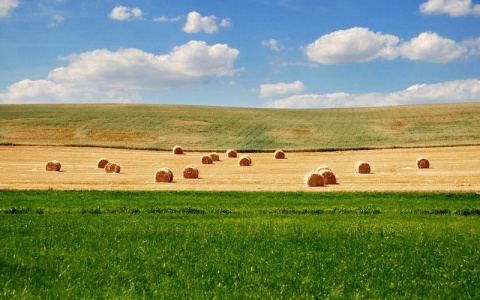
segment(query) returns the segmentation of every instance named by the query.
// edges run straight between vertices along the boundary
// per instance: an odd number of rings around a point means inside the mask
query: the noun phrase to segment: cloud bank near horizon
[[[351,94],[342,92],[327,94],[306,94],[296,95],[281,99],[267,101],[263,106],[267,108],[335,108],[358,107],[383,106],[418,104],[447,103],[464,102],[478,102],[480,99],[480,80],[476,79],[467,79],[433,84],[418,84],[411,86],[404,90],[390,93],[375,93]]]

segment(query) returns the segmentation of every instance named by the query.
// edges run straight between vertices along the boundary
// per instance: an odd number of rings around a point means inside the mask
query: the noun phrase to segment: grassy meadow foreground
[[[399,299],[476,299],[480,293],[480,158],[480,103],[348,109],[289,110],[157,105],[0,105],[0,299],[139,299]],[[201,155],[214,150],[222,154],[230,147],[249,154],[254,162],[250,167],[239,167],[237,161],[225,157],[211,165],[200,165]],[[329,165],[337,177],[338,184],[314,188],[305,187],[302,177],[322,164]],[[122,165],[121,174],[108,174],[94,165],[103,156]],[[154,172],[161,167],[170,167],[175,175],[173,183],[154,183]],[[187,164],[199,165],[200,179],[183,179],[180,171]],[[371,174],[354,174],[354,163],[360,160],[372,164]],[[45,163],[53,158],[62,162],[61,172],[45,172]],[[432,163],[429,169],[416,169],[415,160],[423,155]],[[271,152],[277,149],[286,150],[287,159],[274,160]],[[173,145],[182,145],[187,152],[183,155],[172,155]]]
[[[274,299],[342,298],[398,298],[473,299],[480,293],[479,196],[475,193],[316,193],[230,192],[133,192],[111,191],[0,191],[0,198],[0,246],[3,250],[0,261],[0,290],[2,298],[154,298],[177,299],[249,298]]]

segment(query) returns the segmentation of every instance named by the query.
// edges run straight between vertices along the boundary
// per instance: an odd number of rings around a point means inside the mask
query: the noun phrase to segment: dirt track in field
[[[175,155],[170,152],[95,148],[25,146],[0,146],[0,189],[111,190],[198,190],[215,191],[228,190],[251,191],[453,191],[473,191],[480,192],[480,146],[352,151],[292,153],[286,152],[286,159],[277,160],[273,158],[273,153],[250,153],[253,165],[246,167],[239,167],[237,158],[227,158],[224,153],[219,153],[221,161],[208,165],[201,165],[201,156],[209,153],[187,152],[182,155]],[[312,188],[304,185],[304,177],[307,172],[312,171],[322,164],[328,165],[337,177],[338,184]],[[120,174],[106,174],[103,169],[96,168],[96,162],[101,158],[105,158],[122,166]],[[158,183],[154,181],[155,172],[162,167],[169,167],[174,175],[173,183]],[[199,170],[199,179],[182,179],[182,169],[188,165],[195,165]],[[356,174],[353,167],[357,161],[364,161],[369,163],[372,169],[371,174]],[[62,166],[61,172],[46,172],[45,165],[48,160],[59,160]],[[417,169],[415,160],[419,157],[427,157],[430,162],[430,169]]]

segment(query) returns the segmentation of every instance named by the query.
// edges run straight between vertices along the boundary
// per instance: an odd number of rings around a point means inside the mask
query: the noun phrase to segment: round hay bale
[[[171,170],[169,168],[165,167],[158,170],[155,175],[155,182],[172,182],[173,180],[173,174]]]
[[[304,179],[305,183],[308,187],[311,187],[324,186],[324,181],[322,177],[319,173],[314,172],[310,172],[306,174]]]
[[[199,174],[199,172],[197,168],[195,166],[189,165],[190,166],[186,166],[183,170],[183,178],[188,179],[194,179],[198,178]]]
[[[46,164],[46,171],[60,171],[61,167],[61,166],[60,162],[56,160],[51,160],[53,161],[48,161]]]
[[[204,155],[202,158],[202,164],[212,164],[213,162],[213,161],[210,155]]]
[[[356,173],[363,174],[369,174],[371,170],[370,165],[368,163],[361,161],[360,161],[356,163],[355,168]]]
[[[106,173],[120,173],[120,165],[117,165],[119,164],[112,162],[110,162],[105,165],[104,169]]]
[[[416,164],[419,169],[424,169],[429,168],[430,164],[428,159],[424,157],[421,157],[416,160]]]
[[[319,173],[322,177],[324,181],[325,184],[336,184],[336,177],[332,171],[330,170],[324,169],[319,172]]]
[[[320,173],[321,171],[326,170],[331,170],[329,166],[327,165],[321,165],[317,167],[316,171]]]
[[[173,154],[180,155],[184,153],[182,147],[177,145],[175,146],[174,146],[173,150]]]
[[[250,166],[252,163],[252,161],[250,157],[246,155],[242,155],[239,159],[238,164],[239,162],[239,166]]]
[[[281,150],[276,150],[274,153],[274,158],[277,159],[285,159],[285,153]]]
[[[97,163],[97,168],[101,168],[102,169],[110,162],[106,159],[102,158],[98,160]]]
[[[237,156],[237,152],[235,150],[231,149],[227,150],[226,153],[227,157],[232,158],[236,158]]]
[[[210,156],[213,162],[214,161],[219,161],[220,159],[219,154],[218,154],[214,152],[210,154]]]

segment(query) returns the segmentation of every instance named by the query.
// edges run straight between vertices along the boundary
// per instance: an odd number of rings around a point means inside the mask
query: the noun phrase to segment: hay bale
[[[321,171],[326,170],[331,170],[329,166],[327,165],[321,165],[317,167],[316,171],[320,173]]]
[[[419,169],[424,169],[429,168],[430,164],[428,159],[424,157],[421,157],[416,160],[416,164]]]
[[[199,172],[197,168],[195,166],[189,165],[190,166],[186,166],[183,170],[183,178],[188,179],[194,179],[198,178],[199,174]]]
[[[212,164],[213,162],[213,161],[210,155],[204,155],[202,158],[202,164]]]
[[[323,178],[319,173],[315,172],[310,172],[306,174],[304,178],[305,184],[309,187],[311,187],[324,186],[324,182]]]
[[[46,164],[46,171],[60,171],[61,167],[61,166],[60,162],[56,160],[51,160],[53,161],[48,161]]]
[[[180,155],[184,153],[182,147],[177,145],[175,146],[174,146],[173,150],[173,154]]]
[[[336,177],[332,171],[327,169],[324,169],[319,172],[318,172],[322,177],[324,181],[325,184],[336,184]]]
[[[173,174],[171,170],[169,168],[165,167],[158,170],[155,175],[155,182],[172,182],[173,180]]]
[[[236,158],[237,156],[237,152],[235,150],[231,149],[227,150],[226,153],[227,157],[232,158]]]
[[[210,156],[213,162],[214,161],[220,161],[220,159],[219,154],[218,154],[214,152],[210,154]]]
[[[102,158],[98,160],[97,163],[97,168],[101,168],[102,169],[110,162],[106,159]]]
[[[105,165],[104,169],[106,173],[120,173],[120,165],[117,165],[119,164],[112,162],[110,162]]]
[[[285,159],[285,153],[281,150],[276,150],[274,153],[274,158],[277,159]]]
[[[246,155],[242,155],[239,159],[238,164],[239,162],[239,166],[250,166],[252,163],[252,161],[250,157]]]
[[[368,163],[361,161],[360,161],[356,163],[355,168],[356,173],[363,174],[369,174],[371,170],[370,165]]]

